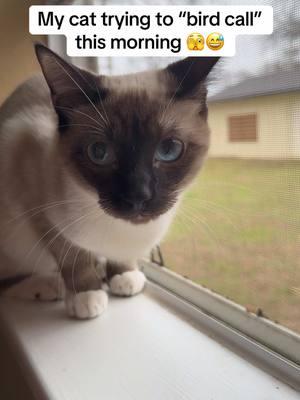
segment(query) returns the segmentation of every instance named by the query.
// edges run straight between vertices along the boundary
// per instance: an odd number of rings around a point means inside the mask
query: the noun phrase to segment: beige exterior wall
[[[0,105],[8,95],[13,91],[16,86],[30,76],[39,69],[33,49],[33,41],[37,40],[41,40],[45,41],[45,37],[32,36],[29,34],[28,15],[30,5],[35,4],[41,4],[43,1],[15,0],[0,0],[0,27],[1,31],[0,40]]]
[[[265,158],[277,159],[284,158],[300,158],[300,92],[290,92],[292,93],[270,95],[243,99],[215,102],[209,104],[209,122],[211,129],[211,141],[210,156],[217,157],[232,157]],[[228,138],[228,116],[235,115],[248,114],[250,113],[257,113],[257,120],[258,138],[257,142],[248,143],[238,142],[230,142]]]

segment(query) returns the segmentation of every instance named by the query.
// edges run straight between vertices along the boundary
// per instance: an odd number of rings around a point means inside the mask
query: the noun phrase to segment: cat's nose
[[[135,212],[142,211],[145,207],[146,203],[152,198],[152,191],[149,185],[142,185],[144,184],[140,185],[133,191],[124,196],[123,195],[123,199],[128,206]]]

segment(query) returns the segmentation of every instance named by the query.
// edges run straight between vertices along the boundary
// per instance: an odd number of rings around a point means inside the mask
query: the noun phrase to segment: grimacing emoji
[[[222,34],[215,32],[209,35],[206,40],[207,46],[212,50],[217,50],[221,49],[224,45],[224,38]]]
[[[204,42],[204,37],[199,33],[192,33],[188,36],[187,41],[187,46],[189,50],[203,50],[205,41]]]

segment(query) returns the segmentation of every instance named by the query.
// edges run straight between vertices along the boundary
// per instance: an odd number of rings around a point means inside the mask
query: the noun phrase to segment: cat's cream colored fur
[[[60,166],[57,153],[56,141],[58,137],[57,127],[57,118],[50,100],[49,90],[42,75],[38,75],[20,86],[0,109],[0,224],[1,228],[0,241],[0,279],[25,274],[47,274],[58,269],[57,261],[47,247],[47,232],[43,234],[34,226],[41,216],[46,217],[51,226],[57,226],[62,231],[65,239],[81,247],[120,263],[133,264],[136,260],[148,254],[155,244],[159,243],[170,223],[174,209],[156,219],[145,224],[135,224],[114,218],[100,210],[96,194],[83,188],[71,174]],[[99,289],[93,301],[93,294],[89,293],[85,296],[87,305],[81,305],[85,294],[80,294],[81,298],[73,301],[68,298],[69,313],[82,318],[95,316],[102,311],[103,305],[108,301]],[[30,287],[36,283],[23,283],[10,290],[10,294],[18,296],[29,297],[28,290],[34,292],[38,289]],[[130,295],[142,289],[144,282],[139,273],[133,280],[133,286],[128,288],[128,282],[123,283]],[[120,282],[115,292],[122,292],[122,286]],[[49,283],[52,291],[54,282],[51,277]],[[77,311],[75,303],[79,303]]]

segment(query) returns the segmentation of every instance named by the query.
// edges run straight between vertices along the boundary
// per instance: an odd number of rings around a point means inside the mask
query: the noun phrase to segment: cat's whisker
[[[198,225],[186,215],[178,213],[180,214],[176,215],[180,218],[180,223],[184,225],[186,230],[189,231]],[[197,246],[199,246],[199,241],[201,241],[201,236],[199,235],[189,235],[189,242],[193,241],[192,242],[195,248],[195,254],[198,254]],[[216,237],[212,237],[210,233],[207,235],[207,230],[204,230],[205,233],[213,243],[216,244],[220,251],[221,248],[218,242],[215,238]],[[220,253],[213,251],[210,255],[215,259],[213,260],[218,260],[219,256]],[[188,225],[187,220],[191,223],[191,226]],[[185,236],[186,232],[182,229],[182,231]]]
[[[248,192],[254,194],[252,195],[257,195],[257,194],[261,195],[261,192],[258,191],[254,189],[244,185],[232,183],[230,182],[215,180],[211,180],[208,182],[203,182],[202,180],[202,184],[203,188],[211,186],[221,186],[230,187],[247,191]],[[278,193],[280,193],[279,190]]]
[[[208,225],[201,220],[196,222],[193,218],[185,213],[183,216],[191,225],[191,226],[198,227],[200,223],[201,227],[202,225],[203,230],[209,239],[211,239],[214,244],[219,248],[220,248],[220,243],[219,245],[218,241],[215,236],[211,231],[211,230]],[[199,234],[198,240],[202,239],[201,238]]]
[[[190,204],[184,206],[184,208],[189,210],[197,215],[199,215],[199,211],[201,211],[201,208],[215,214],[216,213],[226,220],[236,231],[237,232],[239,232],[239,230],[237,226],[238,225],[234,223],[227,213],[222,210],[216,208],[209,205],[201,204],[201,199],[199,203],[197,206]]]
[[[103,133],[103,131],[95,130],[96,131],[90,130],[89,129],[88,133],[93,134],[91,133],[98,135],[98,136],[100,135],[105,141],[106,137]]]
[[[60,263],[59,264],[59,273],[62,275],[63,270],[65,261],[70,251],[74,245],[74,244],[75,243],[71,242],[69,247],[67,251],[64,254]],[[77,249],[80,250],[80,249],[81,248]]]
[[[200,207],[203,206],[207,207],[207,209],[211,209],[211,210],[220,212],[223,211],[225,212],[228,217],[227,213],[235,214],[237,212],[233,209],[231,209],[218,204],[214,202],[209,201],[200,198],[198,203],[197,206],[192,204],[189,204],[189,207],[193,207],[196,211],[197,209],[198,204]],[[196,196],[194,197],[189,197],[192,198],[197,198]]]
[[[183,213],[179,212],[178,214],[177,212],[177,217],[178,217],[180,221],[179,228],[185,235],[186,231],[190,231],[191,230],[191,226],[187,224],[187,218]],[[194,239],[194,236],[191,236],[192,239]]]
[[[57,261],[58,267],[60,266],[63,258],[64,252],[65,247],[68,242],[68,241],[65,237],[64,242],[64,243],[60,253],[60,255]]]
[[[75,256],[74,255],[74,260],[73,260],[71,276],[72,278],[72,285],[75,296],[77,293],[75,282],[74,276],[75,272],[76,263],[80,252],[81,250],[79,247],[78,249]]]
[[[189,73],[194,63],[194,61],[193,59],[190,63],[188,68],[186,72],[176,88],[171,98],[167,104],[163,112],[163,114],[161,117],[161,119],[163,119],[167,111],[173,102],[184,81]]]
[[[104,113],[106,117],[107,124],[111,127],[111,124],[106,111],[104,106],[103,101],[101,97],[99,89],[97,84],[96,83],[95,81],[94,84],[96,88],[99,100]]]
[[[38,206],[26,210],[22,213],[7,221],[7,223],[10,223],[15,221],[21,217],[24,216],[30,212],[32,212],[38,209],[48,206],[66,204],[73,203],[82,202],[82,200],[61,200],[59,201],[55,201],[47,203],[42,204]]]
[[[28,213],[26,211],[26,218],[24,213],[20,218],[25,217],[24,219],[16,223],[18,224],[15,228],[11,235],[7,236],[4,240],[5,243],[13,239],[16,234],[17,234],[19,229],[23,226],[31,219],[46,211],[60,206],[69,205],[73,203],[73,201],[69,201],[71,202],[63,202],[56,204],[51,205],[46,207],[42,207],[31,215],[27,216]],[[8,225],[13,222],[16,222],[16,218],[15,221],[8,222],[4,227],[8,228]],[[80,203],[82,203],[81,200]]]
[[[103,133],[103,130],[99,129],[98,128],[98,127],[86,124],[61,124],[63,125],[58,125],[59,128],[67,127],[71,127],[78,126],[83,127],[90,128],[96,131],[96,132]],[[90,130],[89,131],[90,133]]]
[[[74,245],[75,244],[71,242],[69,247],[67,251],[65,253],[61,262],[61,265],[59,265],[59,271],[62,276],[62,274],[63,270],[65,261],[70,251]],[[79,254],[80,248],[78,248],[78,253],[76,254]]]
[[[106,124],[107,122],[96,106],[93,102],[88,95],[78,83],[69,73],[63,65],[55,59],[55,61],[62,69],[68,76],[78,88],[84,95],[86,98],[90,103],[97,113]]]
[[[57,228],[58,228],[59,232],[44,246],[43,247],[39,256],[36,260],[34,265],[33,272],[34,273],[36,269],[36,267],[38,263],[46,249],[50,246],[61,236],[63,235],[61,234],[72,226],[80,222],[81,220],[83,223],[86,218],[94,213],[100,209],[95,209],[93,205],[92,207],[92,211],[80,216],[80,217],[70,223],[66,225],[61,229],[59,229],[59,228],[60,223],[54,226],[45,233],[34,246],[31,250],[31,254],[43,239],[44,240],[47,235]],[[90,206],[84,208],[91,208],[91,206]],[[30,254],[27,254],[28,258]]]
[[[101,106],[106,117],[106,122],[109,126],[110,125],[110,121],[109,120],[101,98],[98,86],[95,81],[95,79],[93,79],[93,84],[97,91],[98,97],[100,101]],[[81,77],[84,81],[85,80],[90,87],[92,89],[94,88],[88,83],[90,82],[86,81],[84,77],[80,71],[79,69],[77,72]]]
[[[68,242],[68,240],[66,239],[64,239],[64,243],[61,250],[60,254],[57,260],[57,266],[58,278],[57,287],[59,291],[59,287],[61,275],[61,269],[60,267],[62,259],[64,254],[64,250],[66,245]]]
[[[184,238],[186,236],[187,232],[191,233],[195,226],[195,224],[191,222],[190,218],[185,215],[181,214],[183,213],[177,213],[178,221],[177,227],[180,231]],[[197,247],[199,246],[199,241],[201,241],[201,237],[194,234],[189,234],[188,237],[189,246],[193,246],[194,254],[197,255],[198,253]],[[178,250],[180,252],[182,251],[182,247],[179,247]],[[210,234],[208,239],[212,240],[213,239]],[[216,260],[216,256],[217,257],[215,253],[213,253],[213,256]],[[205,234],[207,234],[206,230],[205,232],[204,230]],[[213,240],[213,243],[215,243],[215,240]]]
[[[276,217],[278,212],[283,212],[287,210],[284,208],[276,207],[268,207],[268,212],[265,210],[258,212],[253,213],[253,212],[249,213],[249,212],[245,213],[245,211],[239,211],[238,208],[235,209],[227,207],[222,206],[214,202],[209,201],[204,199],[200,199],[199,202],[204,202],[208,204],[211,204],[212,207],[216,207],[224,210],[224,212],[229,213],[233,215],[237,215],[243,217],[247,216],[250,217],[254,217],[271,216],[275,214],[273,213],[276,213]],[[188,198],[193,199],[200,198],[197,196],[188,195]]]
[[[71,275],[72,273],[72,284],[74,292],[74,294],[77,294],[74,277],[75,268],[77,259],[81,250],[82,250],[79,246],[78,249],[73,261],[72,270]],[[64,255],[63,260],[62,258],[61,267],[59,264],[59,270],[61,275],[62,275],[64,264],[68,254],[74,245],[75,244],[71,243],[68,249]],[[86,221],[81,221],[81,225],[84,222]],[[92,215],[93,213],[89,214]],[[98,210],[93,210],[96,211]]]
[[[205,227],[207,232],[209,233],[209,235],[214,241],[218,248],[221,248],[221,246],[218,238],[215,233],[207,222],[202,219],[197,215],[198,216],[192,215],[192,216],[185,210],[183,210],[181,209],[182,214],[193,224],[197,226],[199,222],[201,225],[201,226]]]
[[[62,106],[57,106],[56,104],[55,108],[57,108],[68,111],[72,112],[85,116],[96,123],[99,127],[99,128],[103,129],[104,126],[102,122],[92,117],[88,114],[76,109],[73,109],[68,107]]]
[[[59,222],[59,223],[53,226],[38,240],[24,258],[28,258],[33,252],[38,245],[44,240],[47,235],[58,228],[59,228],[62,223],[63,222]],[[81,216],[65,226],[63,229],[59,230],[59,231],[52,240],[55,241],[54,240],[67,229],[72,226],[77,222],[81,220],[87,216],[85,213],[85,215]],[[92,206],[88,206],[84,207],[85,209],[88,208],[94,207],[94,205]],[[69,217],[63,221],[64,222],[67,220],[69,220]],[[47,248],[49,244],[49,242],[46,247],[44,248]],[[50,244],[54,243],[51,240],[51,242]]]
[[[178,212],[176,216],[176,217],[180,223],[177,224],[177,226],[183,234],[186,234],[186,232],[191,230],[191,225],[188,225],[187,221],[188,219],[182,212]],[[191,236],[191,240],[194,240],[194,236]]]

